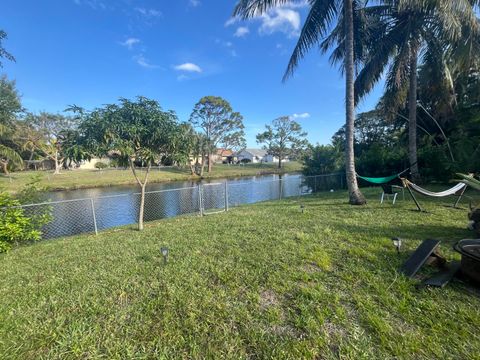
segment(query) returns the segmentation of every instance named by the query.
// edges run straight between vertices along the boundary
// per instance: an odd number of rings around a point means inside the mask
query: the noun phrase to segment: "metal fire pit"
[[[480,284],[480,239],[475,240],[462,240],[454,245],[454,250],[458,252],[462,255],[461,262],[461,270],[463,274],[464,274],[476,282]]]

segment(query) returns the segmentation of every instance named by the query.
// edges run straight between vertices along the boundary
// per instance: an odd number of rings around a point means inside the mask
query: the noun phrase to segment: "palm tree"
[[[386,92],[384,97],[385,107],[393,113],[408,100],[409,128],[409,159],[411,173],[414,181],[418,181],[420,177],[418,168],[417,145],[417,86],[418,78],[417,71],[420,60],[433,64],[442,66],[440,73],[448,74],[447,68],[443,67],[447,62],[437,60],[443,59],[448,49],[460,46],[460,39],[465,40],[466,34],[471,37],[478,35],[478,21],[475,15],[474,7],[479,4],[478,0],[431,0],[427,1],[409,0],[384,0],[384,9],[382,17],[384,25],[377,28],[377,33],[371,34],[370,43],[370,54],[356,80],[355,87],[355,93],[357,102],[373,88],[387,68]]]
[[[346,83],[346,92],[345,96],[346,104],[346,172],[350,204],[361,205],[367,203],[358,186],[355,169],[354,154],[354,142],[355,98],[354,90],[355,70],[354,8],[360,5],[361,0],[309,0],[310,10],[304,24],[298,41],[290,59],[285,75],[284,80],[291,76],[297,67],[299,62],[311,48],[318,44],[327,35],[335,20],[344,27],[344,41],[345,47],[344,68]],[[267,11],[271,8],[291,3],[291,0],[240,0],[234,11],[234,15],[246,19],[254,17]]]

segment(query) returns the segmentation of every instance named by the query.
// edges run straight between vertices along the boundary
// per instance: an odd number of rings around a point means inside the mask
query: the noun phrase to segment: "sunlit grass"
[[[20,248],[0,257],[0,359],[125,358],[230,358],[409,359],[475,359],[480,353],[480,304],[479,291],[456,280],[443,289],[416,289],[417,280],[406,279],[395,271],[424,238],[442,239],[441,252],[449,259],[460,258],[451,248],[455,241],[473,236],[466,228],[466,211],[444,207],[445,202],[420,199],[430,213],[417,213],[411,201],[379,205],[379,190],[366,190],[370,203],[363,208],[346,205],[344,193],[323,194],[235,208],[227,213],[206,217],[188,216],[150,223],[144,232],[125,229],[40,243]],[[390,239],[393,235],[406,239],[401,254],[397,254]],[[164,267],[160,246],[169,246],[170,252],[169,263]]]

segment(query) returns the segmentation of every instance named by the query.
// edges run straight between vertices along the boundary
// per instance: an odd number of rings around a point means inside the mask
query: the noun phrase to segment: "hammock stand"
[[[385,197],[389,198],[391,194],[393,197],[393,205],[395,204],[398,193],[397,189],[401,190],[403,194],[403,199],[405,199],[404,188],[399,186],[388,184],[397,179],[401,179],[401,175],[408,171],[410,169],[406,169],[398,174],[386,177],[382,177],[376,178],[360,176],[361,175],[356,174],[357,177],[372,184],[379,185],[382,187],[383,191],[381,196],[380,203],[383,203]]]
[[[454,196],[458,197],[453,206],[455,208],[456,208],[465,192],[467,188],[467,185],[463,183],[458,183],[453,187],[447,190],[440,192],[433,192],[423,188],[411,182],[405,178],[401,178],[404,187],[407,188],[419,211],[424,212],[416,198],[413,193],[413,191],[426,196],[441,198],[441,197]]]

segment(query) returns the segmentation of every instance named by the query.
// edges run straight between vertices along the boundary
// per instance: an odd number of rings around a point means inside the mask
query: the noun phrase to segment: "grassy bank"
[[[480,291],[456,280],[444,289],[415,289],[417,281],[404,278],[395,271],[424,238],[437,238],[443,241],[441,250],[450,260],[459,256],[450,249],[454,241],[473,236],[466,228],[466,210],[457,210],[441,206],[442,202],[421,201],[432,213],[424,214],[411,211],[414,207],[412,201],[401,201],[396,205],[378,203],[378,190],[366,190],[370,203],[365,208],[346,205],[344,193],[325,194],[235,208],[227,213],[202,218],[194,216],[164,220],[149,224],[143,233],[127,229],[40,243],[20,248],[0,257],[0,359],[31,359],[106,358],[110,359],[181,358],[389,359],[475,359],[480,355]],[[405,247],[400,255],[396,253],[390,240],[393,235],[405,238]],[[159,249],[165,245],[171,249],[169,264],[164,267]],[[305,204],[305,213],[300,212],[300,204]]]
[[[53,175],[53,172],[40,171],[38,172],[30,171],[13,173],[8,177],[4,176],[0,176],[0,188],[3,188],[10,192],[15,192],[22,188],[35,175],[40,176],[41,181],[40,185],[45,187],[50,190],[63,190],[85,188],[108,186],[134,184],[136,183],[131,170],[81,170],[73,171],[65,170],[59,175]],[[275,164],[247,164],[243,166],[219,164],[215,165],[211,174],[205,172],[205,178],[215,178],[234,177],[293,172],[301,171],[302,165],[297,162],[284,163],[284,168],[279,170]],[[198,177],[192,176],[188,168],[183,169],[173,168],[166,168],[162,169],[153,169],[149,177],[149,181],[153,183],[156,182],[179,181],[184,180],[199,179]]]

